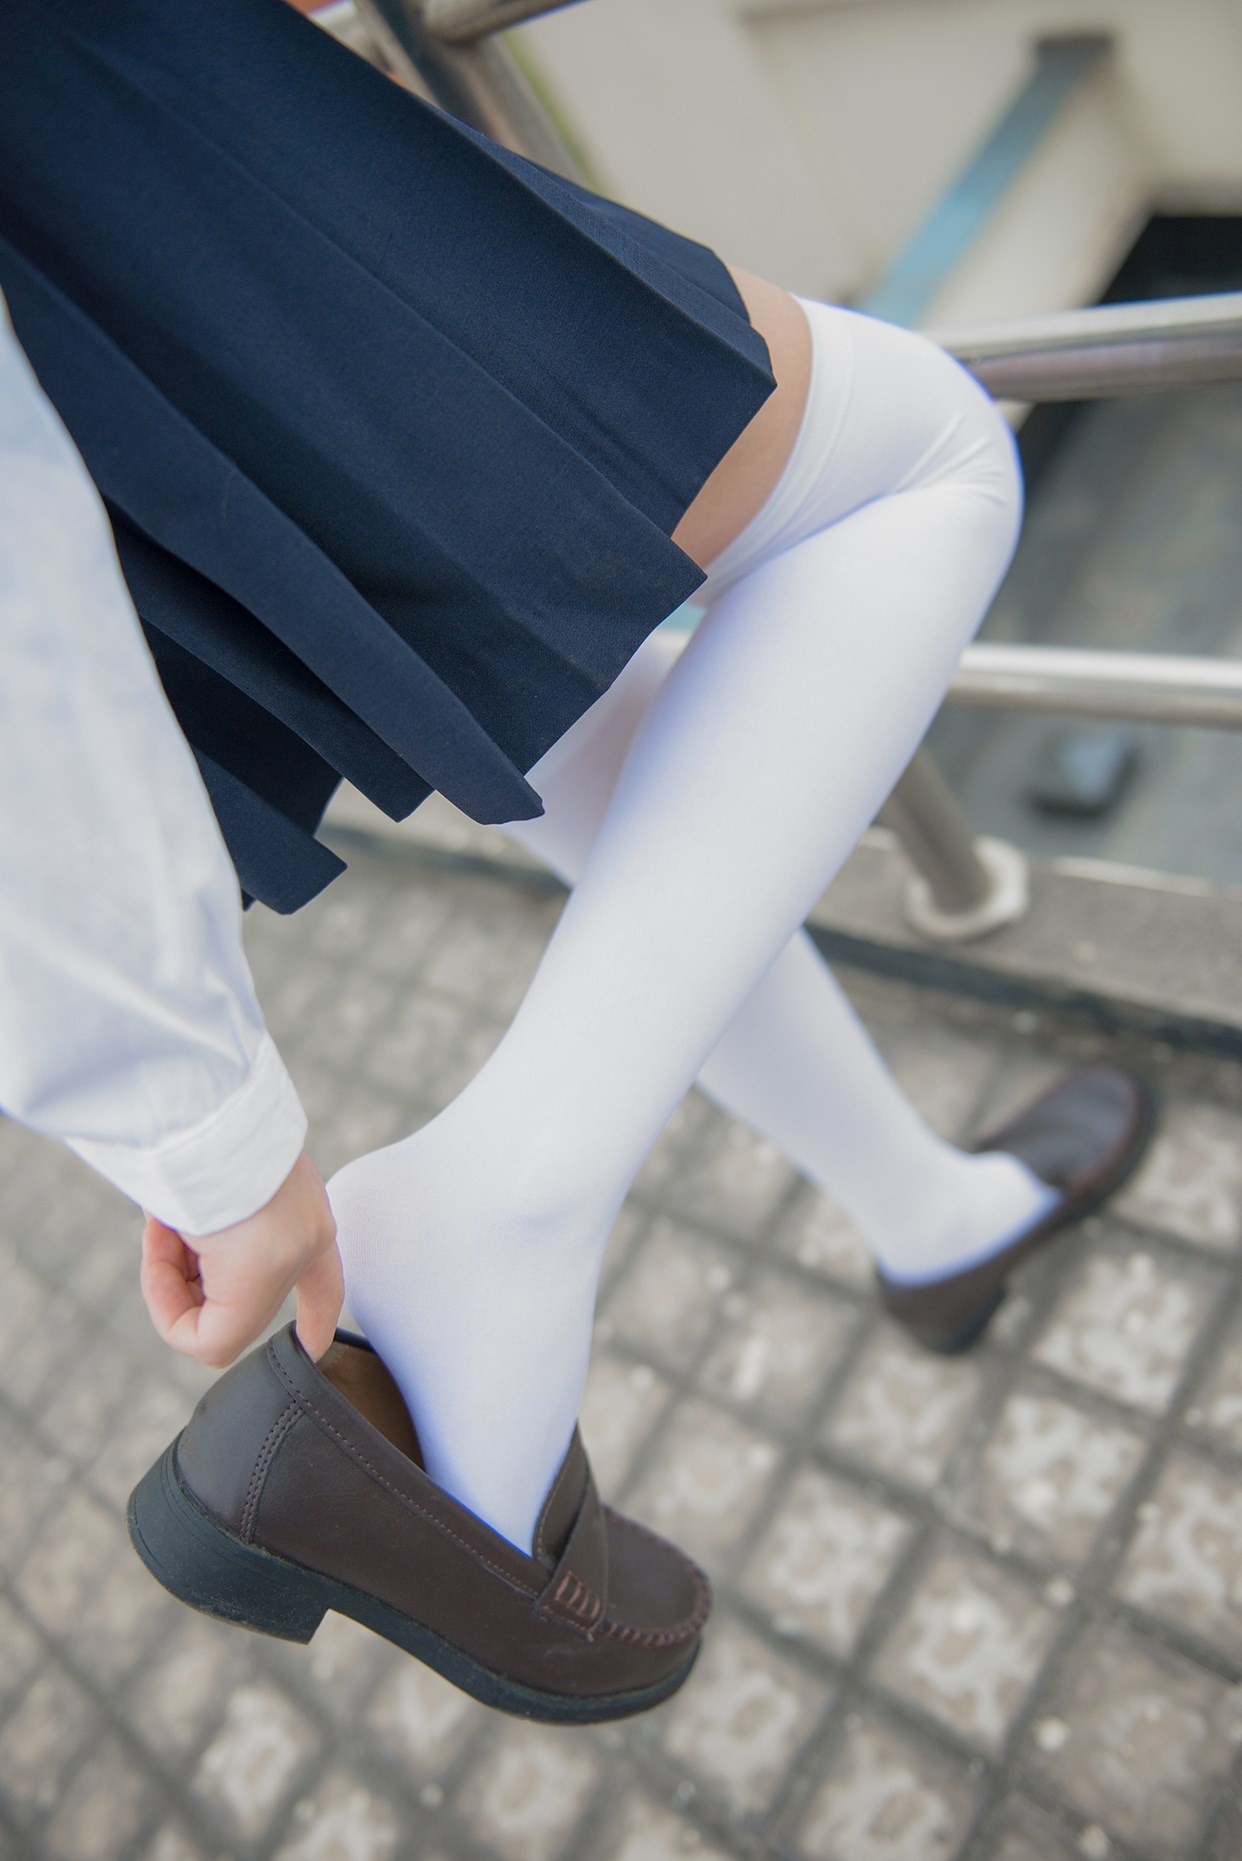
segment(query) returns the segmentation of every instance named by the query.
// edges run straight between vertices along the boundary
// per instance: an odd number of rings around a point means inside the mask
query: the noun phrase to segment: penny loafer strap
[[[588,1465],[581,1504],[563,1551],[537,1604],[539,1611],[590,1633],[602,1621],[606,1611],[608,1588],[608,1545],[606,1521],[594,1481]]]

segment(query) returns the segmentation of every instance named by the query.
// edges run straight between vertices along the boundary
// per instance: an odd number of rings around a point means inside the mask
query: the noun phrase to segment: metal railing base
[[[1014,847],[975,838],[966,815],[928,752],[917,749],[880,812],[880,821],[895,834],[914,871],[908,891],[908,914],[912,925],[933,940],[950,941],[983,936],[1022,915],[1030,901],[1023,855]]]
[[[982,836],[973,840],[974,852],[989,877],[989,890],[979,902],[957,910],[947,909],[936,903],[929,879],[917,872],[911,874],[903,890],[903,905],[908,924],[921,936],[931,942],[956,943],[977,940],[1024,917],[1030,902],[1030,865],[1026,856],[1008,841]]]
[[[1032,861],[1032,887],[1039,906],[995,935],[953,945],[929,939],[911,927],[907,913],[908,867],[894,835],[872,828],[810,915],[807,928],[830,962],[1020,1011],[1067,1013],[1086,1018],[1104,1031],[1131,1030],[1146,1040],[1242,1062],[1242,892],[1172,875],[1124,871],[1107,862],[1073,858]]]

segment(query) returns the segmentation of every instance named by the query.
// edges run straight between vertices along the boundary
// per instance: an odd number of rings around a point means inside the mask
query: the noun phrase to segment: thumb
[[[322,1357],[333,1341],[344,1299],[343,1270],[338,1249],[334,1241],[321,1251],[296,1285],[296,1331],[300,1342],[313,1362]]]

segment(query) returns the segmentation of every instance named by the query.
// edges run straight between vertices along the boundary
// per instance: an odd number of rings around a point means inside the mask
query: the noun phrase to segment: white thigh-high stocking
[[[963,1153],[933,1132],[904,1095],[810,937],[799,929],[745,998],[697,1076],[696,1085],[725,1110],[772,1140],[809,1180],[826,1190],[845,1208],[889,1278],[926,1281],[971,1264],[1010,1240],[1046,1212],[1054,1194],[1016,1157]],[[545,811],[538,819],[509,824],[505,833],[573,887],[595,838],[638,725],[677,658],[677,644],[664,632],[649,637],[607,693],[543,758],[534,773]]]
[[[584,1379],[599,1261],[619,1203],[663,1123],[796,933],[809,908],[877,810],[925,729],[1010,557],[1021,498],[1010,434],[986,397],[952,361],[920,338],[848,312],[805,303],[814,343],[807,412],[787,468],[763,510],[710,566],[705,620],[645,708],[563,914],[525,999],[495,1053],[461,1095],[422,1132],[348,1166],[330,1184],[346,1266],[348,1303],[395,1375],[418,1425],[429,1473],[506,1536],[524,1547],[573,1425]],[[909,1142],[925,1150],[930,1140],[909,1114]]]

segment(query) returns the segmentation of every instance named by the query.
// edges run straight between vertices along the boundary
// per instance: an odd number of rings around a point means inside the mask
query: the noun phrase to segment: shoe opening
[[[316,1367],[348,1402],[399,1451],[418,1466],[423,1467],[421,1449],[411,1417],[395,1381],[373,1349],[363,1341],[353,1342],[338,1336]]]

